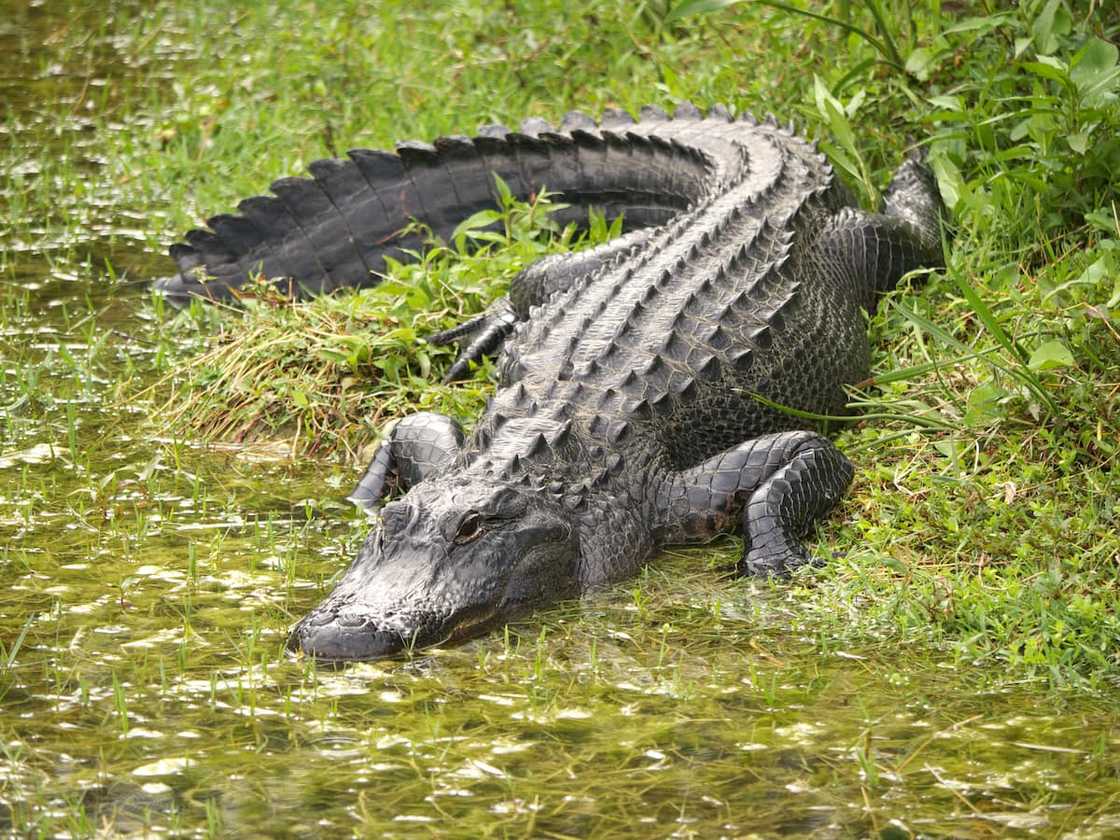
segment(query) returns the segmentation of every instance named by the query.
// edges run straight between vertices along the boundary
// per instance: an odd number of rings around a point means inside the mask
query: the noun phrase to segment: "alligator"
[[[869,376],[866,312],[909,271],[942,265],[941,199],[919,153],[897,168],[877,213],[860,210],[819,149],[786,124],[681,104],[673,115],[646,107],[636,121],[623,111],[607,111],[599,122],[574,112],[557,128],[533,118],[514,131],[495,125],[477,135],[398,145],[396,155],[363,151],[311,165],[312,180],[284,179],[271,187],[276,196],[242,202],[240,216],[219,216],[172,250],[181,272],[161,285],[171,297],[229,295],[257,271],[301,295],[375,282],[386,257],[401,257],[423,245],[404,223],[415,218],[446,239],[462,219],[495,202],[494,174],[522,199],[548,187],[566,206],[558,221],[585,221],[590,207],[623,219],[627,232],[597,249],[548,257],[526,268],[484,314],[430,340],[463,342],[453,378],[483,354],[500,351],[498,388],[468,437],[450,417],[426,412],[406,416],[387,434],[351,498],[381,517],[333,591],[292,629],[288,647],[321,660],[367,660],[478,634],[538,606],[586,593],[634,574],[661,546],[707,542],[722,534],[741,534],[745,544],[737,568],[744,575],[784,575],[811,559],[801,540],[840,498],[853,477],[853,466],[824,435],[805,429],[805,416],[843,414],[846,386]],[[404,494],[380,506],[393,489]]]

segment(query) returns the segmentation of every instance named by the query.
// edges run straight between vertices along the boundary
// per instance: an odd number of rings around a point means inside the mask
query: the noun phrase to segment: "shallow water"
[[[169,438],[137,383],[155,382],[192,336],[166,330],[141,281],[169,267],[159,250],[162,224],[116,197],[105,156],[121,84],[171,85],[177,61],[194,60],[168,41],[158,69],[139,63],[114,19],[143,17],[144,3],[70,8],[0,0],[1,97],[0,212],[0,828],[9,835],[82,836],[100,832],[235,835],[535,836],[1120,837],[1120,719],[1114,697],[1068,699],[890,640],[845,650],[801,613],[781,588],[723,579],[704,551],[669,552],[640,580],[470,643],[407,660],[326,671],[285,656],[282,645],[292,621],[318,601],[365,527],[341,500],[356,474],[343,464],[291,462],[278,447],[208,447]],[[43,202],[43,178],[71,179],[67,201]]]

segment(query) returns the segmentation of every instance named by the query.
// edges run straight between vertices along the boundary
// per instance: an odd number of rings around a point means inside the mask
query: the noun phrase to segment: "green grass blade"
[[[15,664],[16,658],[29,631],[31,625],[37,616],[32,613],[24,623],[11,649],[8,653],[5,665],[5,670],[11,670]]]
[[[917,378],[926,374],[955,367],[960,364],[978,358],[982,358],[996,352],[997,348],[993,347],[964,354],[943,362],[934,361],[897,369],[873,376],[867,381],[867,385],[880,385]]]
[[[1023,384],[1045,403],[1052,414],[1056,416],[1060,415],[1060,410],[1057,404],[1033,374],[1024,375],[1025,367],[1017,363],[1009,366],[998,361],[994,358],[989,358],[988,362],[1006,375]],[[889,299],[888,304],[914,325],[938,339],[944,344],[967,354],[978,352],[963,343],[941,328],[922,316]]]
[[[899,51],[891,36],[881,9],[880,9],[878,0],[865,0],[869,11],[875,20],[880,35],[883,41],[883,45],[892,62],[897,65],[904,64],[903,60]]]
[[[952,424],[932,417],[923,417],[919,415],[884,412],[846,415],[831,415],[802,410],[774,401],[756,392],[743,392],[759,403],[788,415],[803,419],[819,422],[843,422],[848,423],[870,419],[900,421],[928,428],[951,429],[957,428]]]
[[[856,35],[864,40],[878,51],[885,62],[901,72],[905,72],[904,64],[893,43],[885,43],[864,29],[840,19],[803,9],[775,0],[688,0],[674,8],[665,16],[665,22],[670,22],[687,16],[712,12],[744,2],[752,2],[771,7],[788,13],[810,18],[839,28]]]

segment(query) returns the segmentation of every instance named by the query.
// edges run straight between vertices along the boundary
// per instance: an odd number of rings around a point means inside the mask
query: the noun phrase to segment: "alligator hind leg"
[[[393,484],[406,491],[436,470],[450,462],[461,448],[464,438],[462,430],[456,421],[444,415],[427,412],[420,412],[406,417],[398,422],[377,450],[364,475],[347,499],[369,512],[376,510],[381,499]]]
[[[884,196],[881,213],[869,213],[852,208],[844,208],[838,211],[824,228],[818,241],[823,265],[839,266],[848,277],[855,297],[866,310],[873,312],[880,295],[893,289],[904,274],[922,267],[930,268],[944,265],[941,236],[942,203],[932,174],[919,155],[910,157],[898,168]]]
[[[744,553],[738,567],[740,574],[783,574],[809,561],[809,555],[800,542],[812,525],[835,505],[852,479],[853,466],[828,439],[811,432],[787,432],[760,437],[728,450],[695,467],[673,474],[658,498],[662,522],[659,535],[664,543],[702,542],[729,531],[740,530],[745,540]]]

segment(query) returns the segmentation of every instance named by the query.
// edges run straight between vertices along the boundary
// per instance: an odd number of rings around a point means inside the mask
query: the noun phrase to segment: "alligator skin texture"
[[[397,156],[355,151],[349,161],[314,164],[310,180],[287,179],[272,186],[277,197],[242,202],[240,216],[219,216],[173,251],[181,271],[160,284],[171,297],[227,295],[256,270],[307,294],[375,282],[386,258],[420,243],[393,235],[414,216],[445,237],[461,219],[493,203],[492,174],[498,174],[523,198],[546,186],[569,205],[559,222],[580,221],[592,207],[625,220],[625,236],[591,251],[546,258],[515,277],[509,294],[478,318],[431,340],[461,342],[462,356],[449,375],[457,377],[482,353],[500,353],[500,386],[468,437],[449,418],[422,413],[399,422],[380,448],[353,498],[373,510],[391,485],[405,494],[382,509],[382,520],[335,591],[293,630],[291,645],[324,659],[369,658],[468,634],[523,609],[631,576],[661,545],[704,542],[726,532],[743,535],[742,574],[782,574],[809,560],[800,539],[842,497],[853,468],[831,442],[776,405],[827,416],[845,412],[845,387],[869,375],[864,312],[905,273],[942,264],[939,199],[928,170],[916,155],[898,167],[879,212],[859,210],[815,146],[775,120],[733,119],[721,107],[704,114],[686,103],[672,116],[648,107],[636,122],[623,112],[608,112],[600,123],[574,113],[557,129],[533,119],[516,132],[492,126],[477,137],[400,145]]]

